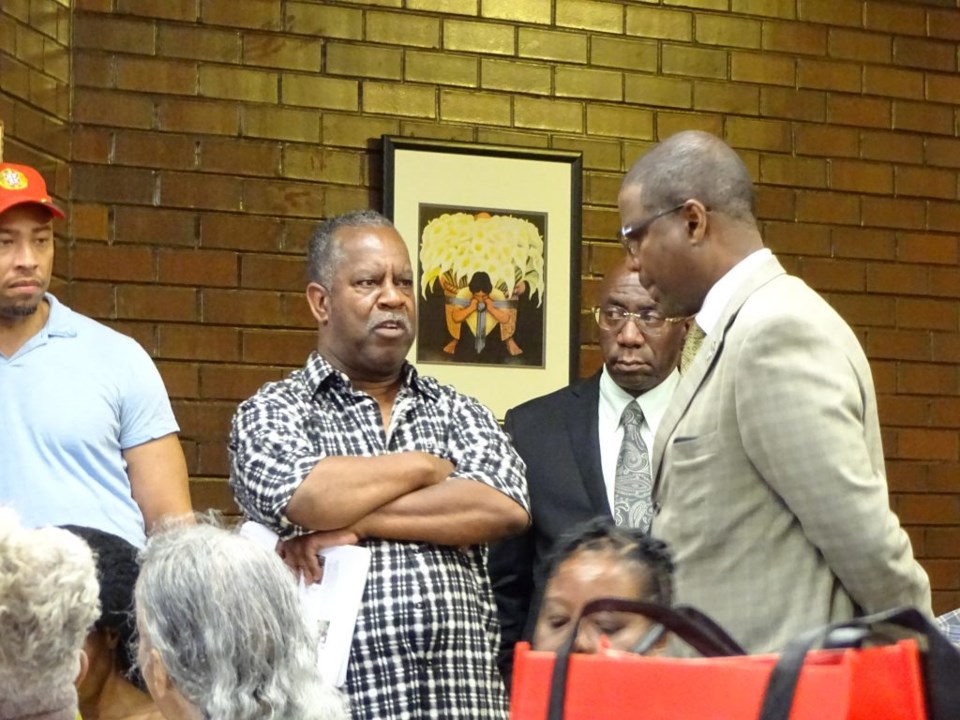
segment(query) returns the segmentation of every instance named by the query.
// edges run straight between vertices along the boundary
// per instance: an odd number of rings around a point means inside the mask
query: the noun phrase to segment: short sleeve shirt
[[[72,310],[47,293],[50,312],[45,326],[10,358],[0,355],[0,502],[16,509],[26,526],[73,524],[90,526],[122,537],[135,545],[142,546],[145,540],[143,517],[132,495],[122,451],[179,431],[162,380],[152,360],[136,341]]]

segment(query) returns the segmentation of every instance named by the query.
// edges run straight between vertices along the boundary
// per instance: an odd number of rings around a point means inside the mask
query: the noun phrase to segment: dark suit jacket
[[[490,572],[501,621],[501,642],[500,665],[505,677],[509,680],[514,644],[532,637],[545,585],[549,552],[558,537],[577,523],[601,515],[611,515],[602,473],[598,424],[599,372],[589,379],[527,402],[507,412],[504,427],[527,466],[532,524],[525,534],[493,545],[490,550]]]

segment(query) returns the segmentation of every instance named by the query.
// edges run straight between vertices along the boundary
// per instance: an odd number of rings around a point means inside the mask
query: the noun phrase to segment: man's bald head
[[[634,164],[623,180],[621,194],[638,188],[642,193],[642,204],[653,211],[673,207],[696,198],[710,210],[721,212],[736,220],[753,222],[755,207],[753,184],[746,167],[738,155],[725,142],[713,135],[699,131],[684,131],[670,137],[657,145]]]

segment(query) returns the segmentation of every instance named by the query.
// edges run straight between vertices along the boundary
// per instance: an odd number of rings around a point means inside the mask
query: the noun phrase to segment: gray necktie
[[[644,531],[649,531],[653,515],[651,462],[648,449],[640,434],[640,430],[643,419],[643,411],[635,401],[631,401],[624,410],[621,419],[624,435],[617,461],[614,490],[614,519],[616,524],[639,528]]]
[[[694,321],[691,325],[687,333],[681,353],[680,366],[680,372],[684,373],[688,367],[693,361],[705,337],[703,329]]]

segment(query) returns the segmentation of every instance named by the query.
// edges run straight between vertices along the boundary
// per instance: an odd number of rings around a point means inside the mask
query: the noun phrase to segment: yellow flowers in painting
[[[543,302],[544,242],[536,226],[528,220],[507,215],[473,214],[458,212],[442,215],[430,221],[423,231],[420,253],[422,293],[425,299],[428,289],[433,290],[438,279],[444,289],[455,291],[467,286],[475,273],[486,272],[495,288],[508,298],[522,292],[525,284],[531,300],[536,296],[538,306]]]

